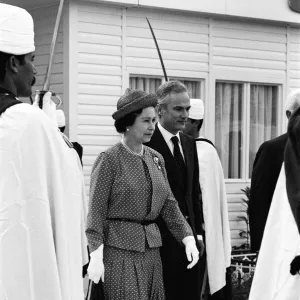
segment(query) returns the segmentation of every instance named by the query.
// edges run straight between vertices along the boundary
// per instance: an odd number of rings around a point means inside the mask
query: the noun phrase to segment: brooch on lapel
[[[161,170],[161,168],[162,168],[160,163],[158,157],[155,156],[153,159],[159,170]]]

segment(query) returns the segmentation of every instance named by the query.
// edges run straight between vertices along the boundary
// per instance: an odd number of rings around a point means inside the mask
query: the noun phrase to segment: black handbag
[[[103,282],[101,281],[100,280],[98,284],[96,284],[92,282],[91,291],[89,300],[104,300],[104,297]]]

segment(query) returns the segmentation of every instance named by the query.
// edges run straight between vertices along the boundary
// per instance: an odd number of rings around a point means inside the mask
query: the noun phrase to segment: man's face
[[[18,72],[17,73],[15,79],[15,83],[17,90],[17,96],[20,97],[28,97],[32,95],[32,86],[34,85],[35,81],[36,70],[34,64],[33,64],[35,56],[33,52],[32,53],[26,54],[24,58],[24,62],[20,61],[16,58],[16,63]]]
[[[183,92],[181,93],[171,93],[168,97],[166,107],[161,109],[160,116],[160,122],[163,127],[171,133],[175,135],[176,134],[184,129],[189,115],[190,105],[190,101],[189,96],[187,92]]]
[[[195,123],[192,123],[191,119],[189,117],[186,123],[186,125],[183,131],[184,133],[188,135],[192,135],[194,128],[195,124],[194,126]]]

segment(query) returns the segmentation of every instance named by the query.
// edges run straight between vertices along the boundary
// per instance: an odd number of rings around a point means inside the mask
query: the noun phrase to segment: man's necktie
[[[185,172],[186,170],[186,168],[184,160],[179,147],[179,140],[177,136],[173,136],[171,139],[174,145],[174,159],[177,166],[180,171]]]

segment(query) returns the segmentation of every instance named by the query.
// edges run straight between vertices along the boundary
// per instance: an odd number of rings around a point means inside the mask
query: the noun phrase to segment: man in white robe
[[[276,187],[268,217],[259,254],[250,294],[249,300],[300,300],[300,279],[299,275],[293,276],[290,273],[290,265],[295,256],[300,254],[300,236],[288,201],[286,189],[286,179],[284,167],[282,167]]]
[[[250,294],[250,300],[300,300],[300,274],[291,275],[291,263],[296,256],[300,255],[300,223],[299,206],[300,200],[299,196],[300,178],[300,162],[299,158],[300,150],[299,146],[300,130],[300,108],[296,106],[289,119],[288,130],[288,139],[284,153],[284,162],[277,183],[267,221],[259,254]],[[289,96],[289,99],[299,97],[300,93],[297,91]]]
[[[204,111],[203,101],[199,99],[190,99],[191,109],[190,107],[189,118],[184,133],[188,134],[196,139],[199,167],[199,177],[203,203],[203,211],[205,226],[205,236],[206,256],[207,270],[210,294],[212,295],[223,288],[226,283],[226,268],[230,267],[231,257],[231,245],[229,221],[225,186],[222,166],[216,150],[212,142],[202,137],[199,138],[199,132],[203,123]]]
[[[36,107],[20,102],[17,97],[29,97],[36,72],[33,63],[35,49],[34,45],[33,20],[29,13],[20,8],[0,3],[0,168],[1,172],[0,183],[0,300],[79,300],[83,299],[82,265],[87,262],[86,241],[84,232],[85,206],[82,169],[77,153],[65,143],[57,127],[52,109],[53,105],[49,93],[45,95],[44,107],[48,114]]]

